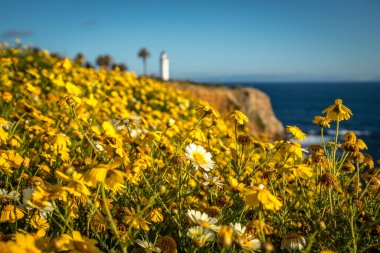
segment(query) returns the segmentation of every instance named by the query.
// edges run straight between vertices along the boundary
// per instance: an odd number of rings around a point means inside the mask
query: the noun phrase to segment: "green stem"
[[[331,190],[331,186],[328,191],[329,197],[330,210],[332,217],[334,215],[333,208],[332,197]]]
[[[259,214],[258,212],[259,218],[259,226],[261,238],[260,238],[262,242],[265,242],[265,235],[262,225],[263,218],[262,215],[262,205],[260,205]]]
[[[341,121],[337,120],[336,129],[335,142],[333,156],[333,166],[334,176],[336,173],[336,154],[338,147],[338,143],[339,127],[339,122]]]
[[[105,194],[104,183],[101,183],[101,192],[105,210],[106,210],[107,217],[110,224],[111,229],[116,237],[120,244],[120,247],[123,253],[127,253],[126,247],[125,246],[121,239],[120,241],[120,236],[115,223],[113,219],[107,203],[107,199]]]
[[[350,220],[350,225],[351,233],[353,244],[353,252],[356,253],[357,251],[357,244],[355,232],[354,221],[354,215],[355,217],[353,210],[352,205],[350,205],[350,213],[351,211]]]
[[[356,197],[357,199],[359,195],[360,181],[360,168],[358,163],[357,166],[357,182],[356,193]]]
[[[95,146],[93,142],[88,136],[85,132],[77,117],[77,115],[73,107],[71,105],[70,108],[72,114],[74,118],[74,121],[77,123],[81,133],[82,133],[93,148],[95,152],[99,152],[97,148]]]
[[[325,142],[324,135],[324,128],[321,128],[321,136],[322,144],[326,157],[328,158],[329,155],[328,155]]]

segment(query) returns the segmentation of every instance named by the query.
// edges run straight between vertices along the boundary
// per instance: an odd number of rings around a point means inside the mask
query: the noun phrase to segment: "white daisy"
[[[223,185],[223,184],[219,179],[218,177],[209,176],[208,174],[204,173],[203,172],[203,177],[206,181],[202,183],[204,186],[211,185],[211,186],[214,185],[221,188]]]
[[[175,124],[175,120],[171,118],[170,118],[167,123],[166,125],[168,126],[166,127],[170,127],[174,125]]]
[[[217,230],[217,228],[218,228],[216,224],[218,221],[218,219],[210,217],[205,213],[201,213],[200,211],[194,210],[188,210],[187,215],[192,223],[203,227],[209,228],[213,230]]]
[[[148,241],[144,240],[137,239],[136,242],[138,244],[147,252],[161,252],[161,249],[157,247],[154,246],[154,244]]]
[[[0,189],[0,200],[13,200],[18,201],[20,197],[20,193],[19,193],[15,191],[14,190],[9,192],[5,189]]]
[[[206,152],[206,151],[202,146],[191,143],[185,149],[185,154],[186,158],[190,160],[195,168],[198,169],[200,166],[203,170],[208,171],[212,170],[215,163],[211,160],[212,156],[209,152]]]
[[[241,225],[240,223],[236,223],[232,224],[232,223],[229,225],[233,227],[234,234],[237,235],[243,235],[246,231],[246,227]]]
[[[215,233],[211,230],[210,229],[198,226],[194,227],[191,227],[188,231],[187,236],[193,240],[197,245],[199,247],[204,247],[207,242],[212,241],[215,239]]]
[[[261,241],[258,239],[251,236],[240,236],[242,237],[238,237],[236,241],[242,249],[244,253],[253,252],[257,252],[261,251]]]
[[[104,149],[102,145],[98,143],[96,143],[95,146],[98,150],[99,151],[101,152],[105,150]]]
[[[306,238],[300,235],[292,233],[292,234],[289,235],[283,238],[281,245],[281,249],[285,249],[289,251],[303,250],[307,245],[307,241]]]
[[[53,212],[56,206],[55,206],[54,202],[45,201],[43,204],[44,205],[35,205],[32,201],[33,196],[34,188],[27,188],[23,190],[23,204],[27,207],[25,208],[29,210],[36,209],[39,211],[39,214],[42,218],[47,219],[47,215],[52,212]]]

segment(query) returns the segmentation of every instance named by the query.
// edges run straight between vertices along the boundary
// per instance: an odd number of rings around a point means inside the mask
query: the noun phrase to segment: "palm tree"
[[[75,62],[81,66],[84,66],[86,62],[86,58],[85,57],[82,53],[79,53],[75,56],[74,61]]]
[[[113,58],[109,55],[101,55],[99,56],[98,56],[96,60],[96,64],[100,67],[105,67],[106,69],[110,69],[114,62]]]
[[[114,70],[117,68],[121,71],[124,72],[128,70],[128,68],[126,64],[125,63],[121,63],[119,64],[113,64],[111,69]]]
[[[144,75],[147,75],[147,67],[146,60],[150,55],[149,51],[145,48],[143,48],[138,52],[138,56],[140,59],[141,57],[143,61]]]

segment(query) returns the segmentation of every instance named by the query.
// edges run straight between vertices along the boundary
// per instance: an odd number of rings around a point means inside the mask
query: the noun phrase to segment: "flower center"
[[[204,155],[202,153],[198,152],[194,152],[193,154],[193,158],[196,163],[201,165],[202,164],[206,164],[206,160]]]
[[[207,221],[201,221],[200,226],[207,227],[211,226],[210,225]]]

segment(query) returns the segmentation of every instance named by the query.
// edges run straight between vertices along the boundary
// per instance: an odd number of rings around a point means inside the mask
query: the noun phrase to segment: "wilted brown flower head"
[[[330,188],[330,187],[337,188],[338,186],[338,181],[335,175],[334,175],[330,173],[325,173],[327,174],[323,174],[319,179],[318,183],[326,186]]]
[[[342,171],[349,172],[351,173],[352,172],[355,170],[355,166],[351,163],[349,162],[347,162],[343,164],[341,168]]]
[[[223,207],[232,205],[233,204],[233,200],[228,196],[223,194],[217,197],[216,201],[218,205],[219,206]]]
[[[160,248],[163,253],[177,253],[177,244],[174,238],[170,236],[164,236],[160,238],[159,238],[157,242],[158,247]]]
[[[205,211],[206,213],[212,217],[215,217],[220,215],[221,213],[221,211],[219,207],[215,206],[212,206],[208,207]]]
[[[238,136],[237,141],[239,144],[246,145],[250,145],[252,142],[252,140],[250,136],[245,134],[242,134]]]
[[[342,149],[346,151],[353,152],[358,152],[359,150],[358,146],[354,143],[350,141],[345,141],[347,142],[344,142],[341,146]]]

